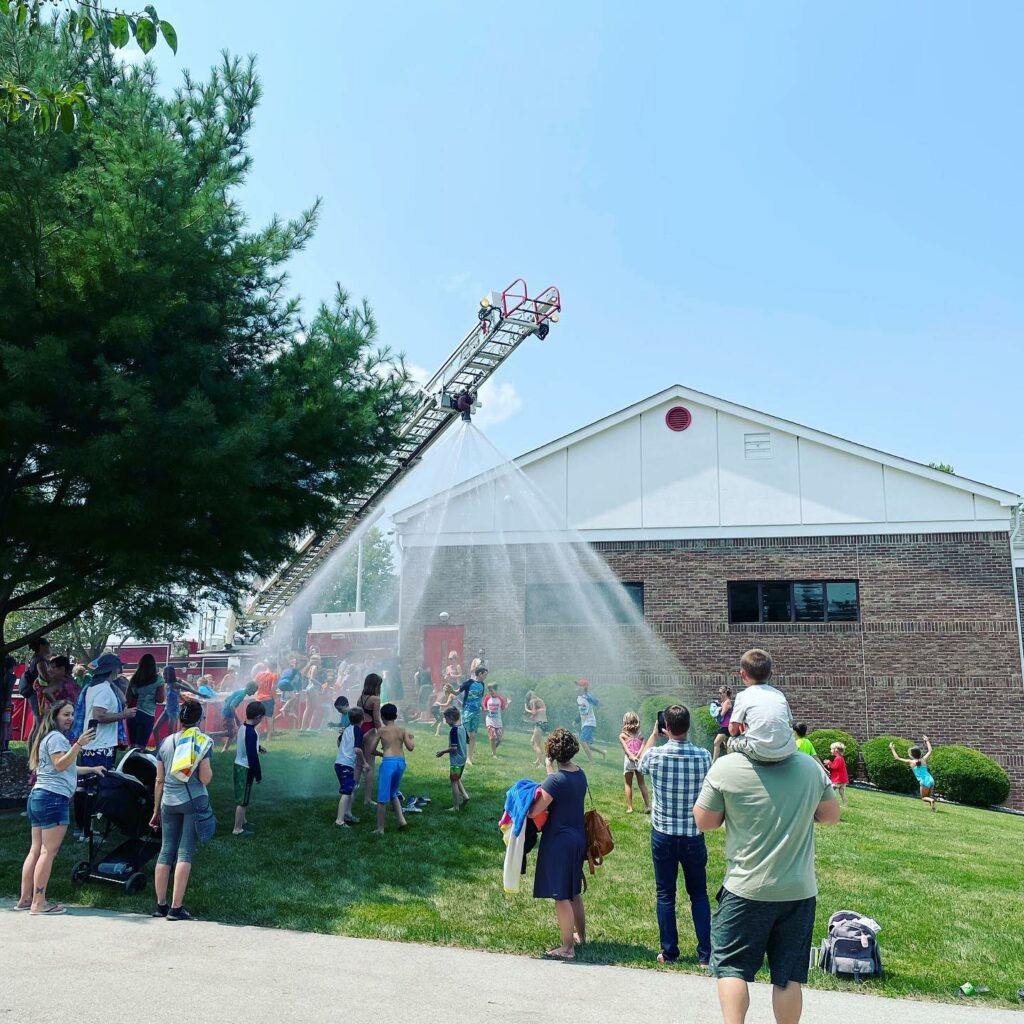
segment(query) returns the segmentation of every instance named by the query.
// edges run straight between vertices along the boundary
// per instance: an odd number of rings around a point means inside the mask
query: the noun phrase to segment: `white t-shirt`
[[[577,696],[577,703],[582,727],[596,727],[597,722],[594,707],[587,694],[581,694]]]
[[[731,723],[745,725],[744,737],[755,756],[765,756],[770,759],[780,759],[794,752],[796,748],[792,725],[792,715],[785,695],[775,687],[767,683],[749,685],[736,696],[732,712]]]
[[[89,721],[94,718],[96,709],[118,714],[120,708],[120,704],[112,686],[109,682],[102,682],[90,686],[86,692],[84,724],[87,728]],[[118,746],[118,721],[97,724],[95,738],[82,749],[88,750],[109,749]]]
[[[45,736],[39,745],[37,776],[34,788],[70,798],[74,795],[77,784],[77,768],[74,758],[64,771],[58,771],[53,764],[53,759],[71,750],[71,745],[67,737],[61,732],[54,730]]]
[[[505,705],[505,699],[497,695],[490,695],[484,699],[483,705],[485,712],[485,725],[495,728],[503,728],[502,719],[502,711]]]
[[[363,735],[359,726],[351,725],[346,727],[342,734],[335,763],[341,765],[354,768],[356,759],[356,734]]]

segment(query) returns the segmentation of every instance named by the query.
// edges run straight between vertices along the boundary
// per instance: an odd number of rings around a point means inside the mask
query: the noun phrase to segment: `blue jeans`
[[[706,868],[708,856],[703,834],[695,837],[669,835],[652,830],[651,837],[661,951],[666,960],[675,960],[679,957],[678,934],[676,916],[676,893],[679,866],[683,869],[685,888],[691,904],[691,914],[697,942],[697,956],[700,963],[708,963],[711,953],[711,917],[710,902],[707,892]]]

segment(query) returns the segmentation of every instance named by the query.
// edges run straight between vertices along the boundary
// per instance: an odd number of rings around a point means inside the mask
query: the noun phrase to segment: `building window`
[[[859,621],[859,584],[855,581],[746,581],[728,583],[729,623],[828,622],[848,622]]]
[[[598,625],[638,623],[643,620],[644,602],[644,588],[642,583],[585,583],[580,585],[564,584],[527,584],[525,596],[525,625]]]

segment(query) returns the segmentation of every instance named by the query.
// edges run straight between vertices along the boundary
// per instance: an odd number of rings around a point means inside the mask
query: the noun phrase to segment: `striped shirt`
[[[649,749],[641,758],[638,767],[643,774],[650,776],[653,795],[652,826],[655,831],[669,835],[697,837],[700,833],[694,821],[692,811],[711,763],[711,756],[708,751],[689,742],[670,739],[665,745]]]

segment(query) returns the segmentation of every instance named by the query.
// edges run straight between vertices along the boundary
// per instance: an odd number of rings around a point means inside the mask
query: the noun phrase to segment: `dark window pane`
[[[761,622],[783,622],[792,621],[792,613],[790,595],[790,585],[786,583],[767,583],[762,585],[761,614]]]
[[[793,583],[793,594],[794,616],[797,622],[821,622],[825,620],[824,583]]]
[[[859,620],[858,595],[857,583],[853,582],[831,582],[827,584],[828,608],[828,620],[833,621],[855,621]]]
[[[758,599],[758,583],[729,583],[728,588],[730,611],[730,621],[736,623],[750,623],[760,621]]]

